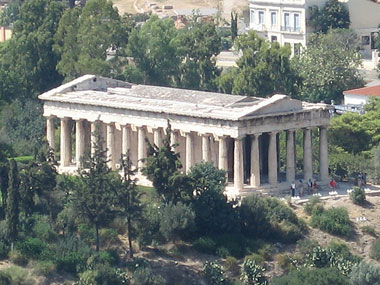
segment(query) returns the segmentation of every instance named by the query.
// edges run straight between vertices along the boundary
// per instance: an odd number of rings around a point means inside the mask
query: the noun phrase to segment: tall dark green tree
[[[132,258],[134,253],[133,250],[132,242],[135,237],[136,233],[136,226],[142,214],[142,204],[140,199],[142,194],[138,192],[136,183],[136,179],[134,176],[137,170],[132,168],[132,163],[129,152],[123,157],[121,165],[123,172],[121,187],[115,189],[116,191],[116,198],[121,208],[121,216],[126,217],[127,225],[127,229],[129,249],[129,257]]]
[[[350,25],[350,20],[348,8],[341,1],[335,0],[328,0],[325,4],[321,10],[318,6],[311,7],[310,14],[310,24],[314,29],[317,32],[327,33],[329,29],[335,29],[339,28],[344,29],[348,29]]]
[[[252,31],[247,34],[242,35],[235,40],[236,49],[243,54],[237,61],[238,66],[235,78],[233,80],[233,86],[232,93],[237,94],[263,97],[277,93],[282,93],[294,96],[298,92],[299,76],[292,67],[290,59],[291,52],[289,47],[280,47],[277,42],[271,43],[258,36]],[[222,90],[226,92],[231,90]]]
[[[176,145],[171,143],[170,139],[171,129],[170,123],[166,131],[166,135],[163,141],[163,146],[160,148],[153,144],[153,145],[148,141],[149,148],[148,151],[148,156],[146,159],[146,164],[142,171],[153,184],[158,193],[161,197],[164,203],[180,201],[180,200],[188,198],[189,193],[191,190],[190,178],[180,172],[182,165],[179,159],[179,153],[174,152]]]
[[[216,79],[219,75],[220,71],[216,66],[216,56],[221,52],[221,37],[218,35],[215,24],[203,21],[195,14],[191,22],[183,29],[178,33],[177,40],[178,44],[177,49],[181,58],[180,71],[175,79],[177,80],[176,85],[183,88],[203,90],[207,90],[211,91],[216,90]]]
[[[18,236],[19,212],[19,175],[16,161],[14,159],[10,160],[9,180],[8,195],[7,200],[6,217],[8,233],[8,237],[11,242],[11,246],[13,250],[13,245],[16,240]]]
[[[95,227],[96,239],[96,251],[99,251],[99,229],[112,217],[113,211],[114,200],[112,188],[113,182],[111,170],[107,165],[106,152],[102,147],[104,143],[101,133],[99,124],[97,124],[93,136],[95,137],[95,141],[93,142],[94,152],[89,159],[85,161],[85,165],[89,165],[89,169],[84,169],[80,171],[80,183],[77,184],[73,190],[73,201],[75,206],[79,213],[91,223]]]
[[[232,41],[234,41],[238,34],[238,24],[237,26],[238,15],[237,13],[231,12],[231,33]]]
[[[62,79],[56,70],[56,66],[58,61],[58,56],[52,49],[54,35],[58,26],[58,22],[63,12],[65,6],[61,1],[51,0],[30,0],[23,3],[20,9],[18,19],[14,24],[12,37],[9,41],[4,49],[0,49],[0,70],[7,70],[7,76],[12,79],[16,75],[18,88],[15,90],[9,90],[10,94],[6,94],[6,97],[12,98],[17,97],[30,97],[52,88],[60,84]]]
[[[55,39],[54,49],[61,57],[57,66],[57,70],[64,76],[66,81],[88,73],[96,74],[106,76],[115,76],[118,72],[121,62],[120,53],[124,54],[124,49],[128,40],[128,32],[131,28],[130,23],[126,21],[119,15],[117,10],[113,5],[111,1],[105,0],[89,0],[83,9],[77,8],[66,10],[59,24]],[[111,52],[113,57],[108,57]]]

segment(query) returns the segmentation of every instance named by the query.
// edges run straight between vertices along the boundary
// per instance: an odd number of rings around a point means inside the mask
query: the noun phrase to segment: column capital
[[[292,128],[293,129],[288,129],[285,131],[290,132],[294,132],[298,129],[294,129]]]
[[[254,137],[256,138],[260,137],[262,134],[263,133],[254,133],[250,135]]]
[[[281,131],[274,130],[276,131],[271,131],[267,133],[272,136],[276,135]]]
[[[317,127],[321,128],[319,129],[328,129],[329,125],[322,125]]]

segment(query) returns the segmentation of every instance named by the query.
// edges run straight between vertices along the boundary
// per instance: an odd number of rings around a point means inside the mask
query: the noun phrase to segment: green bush
[[[348,285],[349,283],[348,279],[340,273],[337,269],[333,268],[318,268],[312,269],[306,268],[302,268],[299,270],[293,270],[288,274],[284,276],[275,278],[271,281],[273,285],[322,285]]]
[[[233,257],[239,258],[243,257],[245,254],[246,239],[243,235],[239,234],[220,234],[212,237],[213,240],[216,244],[217,248],[216,252],[219,256],[224,257],[228,255],[235,256]]]
[[[95,243],[95,237],[96,239],[95,233],[95,229],[88,224],[79,224],[78,227],[78,232],[81,239],[91,244]]]
[[[0,271],[0,285],[7,285],[11,284],[11,281],[12,279],[10,274],[3,271]]]
[[[198,251],[202,253],[209,254],[215,254],[217,249],[217,246],[214,240],[208,237],[200,237],[193,243],[193,247]]]
[[[216,262],[209,262],[207,260],[204,264],[203,269],[203,273],[204,273],[207,284],[214,285],[222,284],[226,284],[226,279],[224,275],[224,272],[223,267]]]
[[[148,245],[154,242],[159,242],[164,241],[164,236],[163,238],[160,232],[160,222],[161,208],[155,204],[148,204],[144,209],[142,215],[142,221],[141,225],[138,229],[138,240],[141,245]]]
[[[45,242],[38,238],[29,238],[24,241],[17,244],[17,249],[24,255],[29,258],[35,259],[39,259],[41,254],[46,248],[47,246]]]
[[[167,283],[164,278],[160,275],[154,274],[151,269],[150,267],[141,267],[133,272],[133,277],[135,281],[135,284],[148,285],[162,285],[167,284]]]
[[[96,270],[87,270],[80,274],[80,278],[78,284],[79,285],[91,285],[95,284],[112,285],[119,285],[130,284],[130,278],[125,272],[120,269],[114,269],[108,265],[97,268]]]
[[[246,259],[243,264],[242,266],[240,280],[245,284],[254,284],[261,285],[268,284],[268,282],[265,276],[264,275],[265,270],[262,266],[258,265],[257,265],[255,261],[250,259]]]
[[[36,237],[44,241],[49,242],[55,241],[57,237],[57,235],[53,229],[52,228],[48,220],[48,217],[44,216],[39,216],[35,221],[33,228],[33,232]]]
[[[243,259],[246,260],[252,260],[256,262],[256,264],[261,265],[263,265],[266,259],[261,255],[257,253],[253,253],[249,255],[248,255]]]
[[[354,204],[363,205],[365,203],[366,199],[366,197],[365,190],[360,188],[356,186],[355,186],[350,194],[350,198],[351,200]]]
[[[349,276],[351,285],[380,285],[380,270],[379,266],[369,263],[362,261],[361,263],[357,264],[355,264],[352,268],[352,270]]]
[[[325,210],[317,207],[313,210],[311,222],[311,225],[329,233],[332,234],[348,238],[353,234],[353,229],[349,219],[349,216],[346,208],[332,208]]]
[[[371,226],[363,226],[361,229],[364,234],[367,234],[372,236],[376,238],[378,238],[379,235],[378,234],[375,228]]]
[[[229,250],[225,247],[221,246],[223,247],[218,247],[216,251],[216,255],[222,258],[226,258],[229,254],[230,256],[230,254]]]
[[[10,275],[12,280],[10,284],[14,284],[16,285],[20,284],[25,285],[31,285],[35,284],[34,280],[31,278],[28,272],[28,271],[21,267],[17,266],[11,266],[9,267],[4,269],[3,272],[9,275]]]
[[[380,239],[377,239],[373,244],[371,248],[371,252],[370,254],[371,258],[376,259],[374,260],[380,261]]]
[[[14,250],[9,252],[9,259],[14,263],[17,265],[24,266],[28,263],[28,258],[19,251],[18,250]]]
[[[304,212],[309,215],[311,215],[313,210],[316,205],[320,205],[322,202],[319,196],[314,196],[309,199],[309,201],[305,204],[304,208]]]
[[[234,274],[238,271],[239,267],[238,262],[236,258],[232,256],[227,256],[225,262],[225,266],[224,264],[225,269],[233,274]]]
[[[286,272],[287,272],[294,268],[292,262],[291,258],[288,255],[284,254],[277,254],[274,258],[274,259],[282,269]]]
[[[117,244],[120,242],[117,231],[113,229],[101,229],[99,232],[100,239],[103,245],[107,247]]]
[[[34,265],[34,273],[38,275],[42,275],[46,277],[48,277],[52,275],[56,270],[56,265],[51,261],[41,261]]]
[[[4,243],[0,241],[0,259],[6,258],[8,255],[9,249]]]

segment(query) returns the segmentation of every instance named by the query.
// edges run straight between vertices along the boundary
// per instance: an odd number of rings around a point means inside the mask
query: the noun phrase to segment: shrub
[[[38,275],[44,275],[42,276],[48,277],[52,275],[55,271],[56,269],[56,265],[51,261],[39,261],[34,267],[34,273]]]
[[[3,270],[5,273],[10,275],[12,280],[10,284],[31,285],[35,284],[34,280],[30,277],[28,271],[27,272],[24,268],[17,266],[12,266]]]
[[[17,244],[17,248],[19,249],[22,254],[29,258],[38,259],[40,258],[41,253],[45,250],[46,246],[46,242],[45,244],[41,239],[37,238],[29,238],[24,241],[20,243]]]
[[[266,259],[261,255],[257,253],[253,253],[249,255],[248,255],[243,259],[246,260],[252,260],[256,262],[256,264],[261,265],[263,265]]]
[[[117,244],[120,242],[117,231],[113,229],[102,229],[99,231],[100,239],[101,241],[104,246],[108,247],[112,245]]]
[[[148,285],[162,285],[166,284],[166,282],[164,278],[160,275],[154,274],[151,269],[150,267],[141,267],[133,272],[133,277],[135,281],[135,284]]]
[[[380,268],[377,266],[373,264],[362,261],[358,264],[355,264],[352,268],[352,270],[349,276],[351,284],[354,285],[380,285]]]
[[[119,285],[130,284],[130,278],[125,272],[120,269],[114,269],[108,265],[100,267],[95,270],[88,270],[80,274],[80,278],[78,284],[79,285],[105,284],[114,285]]]
[[[228,249],[227,248],[222,246],[223,247],[218,247],[216,251],[217,256],[221,257],[222,258],[226,258],[226,256],[228,256],[230,254]]]
[[[208,237],[200,237],[193,243],[193,247],[198,251],[202,253],[209,254],[215,254],[217,247],[217,246],[214,240]]]
[[[371,252],[370,254],[371,258],[372,258],[379,261],[380,259],[380,239],[377,239],[373,244],[371,248]]]
[[[350,194],[350,198],[351,200],[354,204],[363,205],[365,203],[366,199],[366,195],[364,189],[358,188],[360,187],[355,186]]]
[[[229,271],[233,274],[234,274],[238,271],[239,267],[238,262],[236,258],[231,256],[227,256],[225,262],[225,269]]]
[[[95,241],[95,230],[94,228],[87,224],[79,224],[78,227],[78,232],[81,239],[91,244],[93,244]]]
[[[263,273],[264,273],[265,269],[259,265],[258,266],[254,260],[246,259],[243,264],[242,266],[240,280],[245,284],[256,284],[261,285],[268,284],[267,280]]]
[[[378,237],[378,234],[375,228],[371,226],[363,226],[361,229],[364,234],[367,234],[372,236],[376,238]]]
[[[306,268],[302,268],[299,270],[293,270],[287,275],[273,279],[272,282],[273,285],[292,285],[296,284],[309,285],[332,285],[330,284],[339,285],[345,285],[349,284],[347,277],[343,276],[337,269],[333,268],[318,268],[312,269]]]
[[[3,271],[0,271],[0,285],[7,285],[11,284],[11,279],[12,281],[11,275]]]
[[[348,214],[347,209],[343,208],[331,208],[327,210],[315,208],[313,211],[312,216],[311,225],[329,233],[332,234],[344,237],[350,237],[353,233],[352,225],[351,225]]]
[[[275,239],[280,241],[284,243],[293,243],[302,238],[303,234],[303,232],[299,226],[295,224],[291,223],[287,221],[283,221],[279,223],[272,223],[273,236]]]
[[[14,250],[9,252],[9,259],[14,263],[21,266],[25,266],[28,262],[28,258],[19,251],[18,250]]]
[[[314,240],[306,239],[302,239],[297,242],[298,247],[301,254],[305,255],[310,252],[312,251],[312,249],[318,246],[319,246],[318,242]]]
[[[0,259],[5,258],[7,257],[9,249],[4,243],[0,241]]]
[[[225,284],[226,280],[224,276],[224,272],[223,267],[216,262],[210,262],[206,261],[203,266],[203,270],[207,283],[212,285]]]
[[[160,223],[161,207],[154,204],[148,204],[144,209],[142,215],[142,221],[141,225],[138,229],[138,239],[141,245],[146,245],[151,244],[155,241],[163,241],[164,239],[161,234],[159,228],[160,230]]]
[[[319,196],[314,196],[309,199],[309,201],[305,204],[304,208],[304,212],[309,215],[311,215],[313,210],[315,206],[321,204],[321,200]]]
[[[48,217],[46,216],[36,216],[33,228],[33,232],[36,237],[44,241],[49,242],[56,240],[57,236],[53,229],[48,221]]]
[[[100,265],[116,265],[119,261],[119,257],[116,250],[109,250],[105,251],[100,251],[93,254],[88,258],[86,262],[87,266],[87,269],[92,270],[96,268]]]
[[[174,204],[170,202],[164,206],[161,212],[160,219],[160,225],[159,229],[161,234],[168,240],[175,240],[180,237],[185,233],[191,232],[194,228],[194,223],[195,215],[190,207],[180,202]]]
[[[284,254],[278,254],[276,255],[275,255],[274,259],[283,270],[287,272],[288,271],[293,268],[292,260],[290,259],[288,255]]]
[[[221,234],[213,236],[213,240],[216,244],[217,248],[218,246],[217,253],[218,255],[224,257],[228,255],[231,255],[237,258],[239,258],[243,257],[245,253],[245,249],[246,239],[243,235],[239,234]],[[221,255],[223,254],[227,254],[225,256]]]

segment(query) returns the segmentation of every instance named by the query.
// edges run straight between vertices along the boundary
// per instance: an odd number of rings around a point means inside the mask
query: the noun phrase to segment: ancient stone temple
[[[274,95],[269,98],[250,97],[145,85],[137,85],[93,75],[86,75],[38,96],[44,103],[44,115],[47,119],[47,138],[50,146],[60,151],[60,171],[75,171],[79,166],[81,156],[91,152],[91,134],[97,121],[101,123],[107,150],[110,168],[117,169],[122,154],[130,150],[133,163],[140,168],[144,165],[141,159],[146,158],[147,148],[145,137],[160,147],[169,120],[173,131],[171,137],[173,143],[179,143],[177,148],[183,167],[183,171],[188,172],[193,165],[201,161],[213,161],[216,166],[227,171],[229,184],[227,189],[236,193],[249,192],[255,189],[266,188],[274,189],[289,188],[289,184],[296,179],[305,179],[314,178],[324,182],[328,181],[328,150],[327,129],[330,119],[329,106],[325,104],[312,104],[292,99],[285,95]],[[303,132],[303,154],[302,173],[297,173],[295,133]],[[319,172],[313,174],[312,133],[319,135]],[[284,143],[282,165],[280,165],[280,145],[279,140],[281,132]],[[56,147],[55,136],[58,119],[60,127],[60,144]]]

